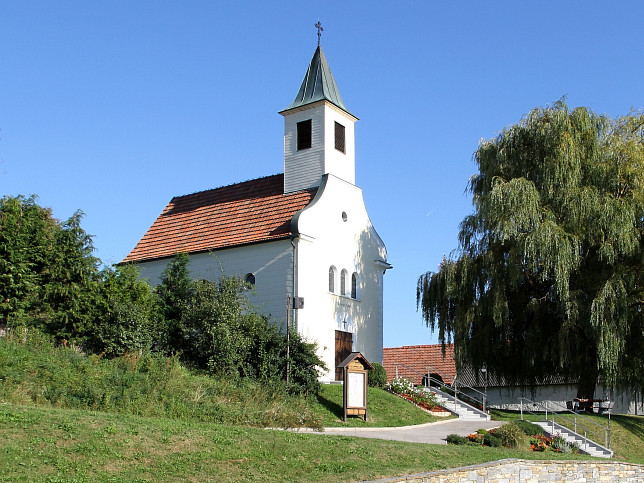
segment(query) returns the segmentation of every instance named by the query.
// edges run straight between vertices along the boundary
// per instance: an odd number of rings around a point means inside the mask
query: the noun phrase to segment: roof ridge
[[[225,188],[233,187],[262,180],[268,180],[269,178],[273,178],[282,176],[283,178],[284,173],[276,173],[278,174],[269,175],[251,179],[217,187],[194,192],[181,195],[174,196],[170,201],[177,199],[190,196],[201,194]]]
[[[414,348],[438,347],[442,347],[442,344],[438,343],[440,344],[425,344],[409,345],[394,347],[389,347],[383,348],[383,350],[392,349]],[[453,346],[453,342],[449,344],[445,344],[445,347],[449,347]]]

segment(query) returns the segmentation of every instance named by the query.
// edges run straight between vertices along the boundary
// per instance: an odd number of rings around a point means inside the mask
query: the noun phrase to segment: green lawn
[[[347,421],[343,422],[343,386],[335,384],[322,385],[320,393],[317,398],[318,406],[315,410],[316,414],[321,418],[321,426],[326,427],[388,427],[414,425],[438,421],[446,418],[434,416],[418,408],[401,398],[379,388],[368,388],[368,407],[367,422],[361,417],[348,417]]]
[[[306,434],[246,427],[65,409],[28,407],[0,404],[0,481],[25,482],[89,481],[93,482],[240,481],[360,481],[468,465],[506,458],[549,459],[571,459],[570,455],[563,456],[547,453],[529,453],[498,448],[446,445],[428,445],[339,436]]]

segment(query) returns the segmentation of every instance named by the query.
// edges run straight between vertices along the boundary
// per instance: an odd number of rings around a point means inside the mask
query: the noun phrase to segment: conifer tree
[[[100,280],[99,271],[99,260],[93,256],[92,238],[79,226],[83,215],[79,210],[64,223],[54,219],[50,209],[41,207],[36,202],[36,197],[6,196],[0,199],[0,324],[24,324],[37,326],[61,339],[83,340],[91,328],[97,300]]]

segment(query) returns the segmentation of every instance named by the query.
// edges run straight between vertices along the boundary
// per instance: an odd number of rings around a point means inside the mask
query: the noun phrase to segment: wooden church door
[[[338,368],[338,366],[352,351],[353,346],[352,333],[348,332],[338,331],[336,329],[335,334],[335,381],[343,380],[343,370]]]

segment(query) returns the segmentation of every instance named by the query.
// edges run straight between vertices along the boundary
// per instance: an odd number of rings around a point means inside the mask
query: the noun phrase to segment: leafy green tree
[[[267,317],[256,312],[249,302],[247,296],[249,286],[238,277],[222,276],[218,282],[201,281],[195,282],[193,295],[184,306],[180,322],[183,360],[216,375],[259,379],[283,385],[286,375],[287,337]],[[324,364],[316,354],[316,346],[303,340],[299,334],[290,332],[290,371],[289,390],[293,392],[316,392],[318,388],[318,368],[323,368]]]
[[[459,250],[441,263],[437,272],[428,272],[418,279],[417,298],[424,319],[443,343],[454,341],[457,364],[487,365],[488,369],[512,383],[532,384],[547,374],[559,374],[578,380],[578,397],[591,397],[599,380],[611,385],[642,386],[644,379],[642,369],[644,320],[642,315],[644,282],[642,235],[644,219],[644,115],[634,113],[614,120],[580,107],[570,111],[563,100],[550,107],[531,111],[521,122],[505,129],[494,139],[482,142],[474,155],[480,171],[468,182],[475,210],[460,225]]]
[[[136,266],[126,265],[99,270],[100,261],[93,255],[92,237],[81,228],[82,212],[78,211],[64,223],[54,219],[50,210],[38,206],[34,197],[19,197],[0,198],[0,325],[21,324],[36,326],[59,339],[80,343],[87,350],[112,356],[149,349],[179,352],[184,361],[217,375],[253,378],[276,382],[284,380],[286,372],[286,338],[268,318],[256,312],[247,299],[248,285],[239,278],[223,276],[217,283],[191,280],[188,269],[189,256],[180,253],[163,273],[161,284],[153,292],[146,281],[140,279]],[[291,390],[306,392],[317,389],[317,368],[324,366],[315,353],[315,346],[291,333]]]
[[[257,318],[247,316],[251,308],[245,295],[245,283],[236,277],[223,276],[215,283],[204,280],[196,282],[194,295],[185,308],[181,320],[181,325],[183,332],[184,356],[199,367],[207,369],[213,374],[249,376],[253,374],[249,361],[254,339],[258,335]]]
[[[100,304],[92,331],[89,337],[88,346],[93,352],[105,354],[109,356],[119,356],[129,352],[139,352],[151,349],[158,345],[163,336],[165,328],[161,322],[158,299],[151,289],[146,280],[140,279],[139,272],[136,266],[129,264],[104,269],[101,274],[101,290]]]

